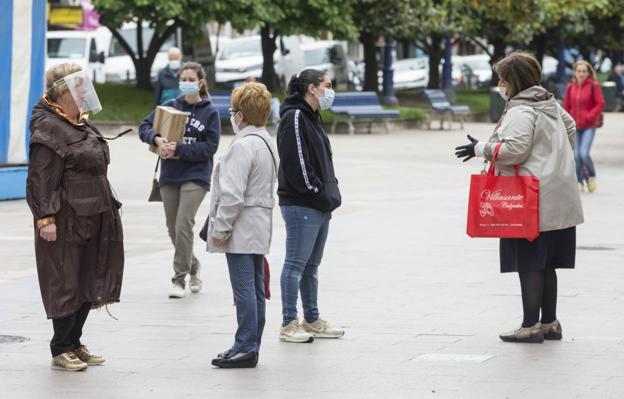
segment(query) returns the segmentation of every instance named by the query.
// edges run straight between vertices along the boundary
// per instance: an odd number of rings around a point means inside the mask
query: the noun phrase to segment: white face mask
[[[333,103],[335,95],[335,91],[332,89],[328,88],[324,88],[324,95],[322,96],[317,96],[319,103],[320,109],[325,110],[325,109],[329,109]]]
[[[176,70],[180,68],[181,66],[181,60],[180,60],[174,59],[176,60],[170,60],[169,63],[169,67],[172,69]]]
[[[503,86],[499,86],[498,89],[500,95],[506,102],[509,99],[506,93],[506,88]]]
[[[239,133],[240,132],[240,128],[238,126],[235,122],[235,115],[232,115],[230,118],[231,125],[234,133],[235,135]]]

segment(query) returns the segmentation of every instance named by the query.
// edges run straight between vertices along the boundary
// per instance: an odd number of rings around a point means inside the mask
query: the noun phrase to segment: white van
[[[336,41],[315,41],[312,37],[300,36],[288,36],[277,38],[277,48],[274,54],[275,71],[281,86],[285,87],[291,76],[306,68],[314,68],[326,72],[334,83],[341,84],[346,84],[348,80],[347,58],[345,52],[343,43]],[[220,44],[215,61],[216,77],[217,84],[230,88],[237,86],[250,76],[260,79],[262,74],[263,62],[261,39],[259,35],[223,40]]]
[[[340,85],[346,85],[348,82],[348,72],[347,59],[345,49],[346,44],[336,41],[325,40],[301,44],[303,68],[311,68],[326,72],[329,78],[335,86]]]
[[[131,58],[126,52],[115,37],[111,36],[108,44],[104,66],[106,79],[106,83],[125,83],[134,82],[136,78],[136,73],[134,65]],[[159,71],[168,64],[167,50],[171,47],[175,46],[176,40],[176,35],[174,34],[167,39],[158,52],[153,62],[150,75],[152,80],[156,79]],[[120,33],[128,43],[133,51],[137,51],[136,29],[137,29],[136,23],[125,23],[120,31]],[[146,51],[155,30],[144,23],[143,28],[143,49]]]
[[[106,28],[102,27],[92,31],[80,31],[76,30],[60,31],[50,31],[46,32],[47,50],[46,62],[45,64],[46,70],[53,65],[69,62],[77,64],[84,70],[88,71],[93,81],[99,83],[104,83],[105,79],[105,70],[106,48],[111,36],[110,31]]]

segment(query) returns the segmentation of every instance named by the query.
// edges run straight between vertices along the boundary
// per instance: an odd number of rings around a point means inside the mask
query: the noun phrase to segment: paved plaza
[[[52,324],[45,317],[35,272],[32,219],[25,201],[0,202],[0,335],[26,337],[24,342],[0,342],[0,398],[325,398],[329,399],[364,398],[624,398],[624,115],[607,114],[604,127],[598,131],[593,152],[598,174],[598,192],[582,194],[586,223],[578,228],[577,270],[559,272],[559,317],[563,326],[564,340],[539,344],[513,344],[500,342],[498,333],[517,327],[522,315],[518,275],[498,273],[498,241],[494,239],[471,239],[464,234],[469,176],[482,168],[477,159],[464,164],[454,158],[453,147],[466,142],[465,133],[486,140],[494,124],[467,124],[465,131],[409,130],[380,134],[331,137],[344,205],[334,213],[323,263],[320,268],[320,316],[347,330],[344,338],[304,344],[279,343],[278,336],[281,314],[279,276],[284,255],[284,224],[276,207],[271,255],[273,299],[267,304],[267,320],[258,369],[218,370],[209,365],[212,357],[232,344],[236,325],[232,296],[224,255],[207,254],[198,238],[195,247],[203,268],[204,291],[177,300],[167,299],[173,251],[167,235],[161,203],[147,203],[155,159],[134,135],[111,142],[110,179],[124,205],[126,264],[121,303],[109,307],[117,322],[104,311],[92,311],[82,339],[93,352],[107,356],[106,364],[77,374],[49,369]],[[204,222],[208,204],[207,198],[198,215],[198,225]],[[226,148],[232,136],[224,136],[219,154]]]

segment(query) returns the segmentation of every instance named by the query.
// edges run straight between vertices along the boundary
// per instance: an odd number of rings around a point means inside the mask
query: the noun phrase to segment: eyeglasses
[[[235,114],[239,112],[239,110],[231,108],[228,108],[228,113],[229,111],[230,116],[234,116]]]

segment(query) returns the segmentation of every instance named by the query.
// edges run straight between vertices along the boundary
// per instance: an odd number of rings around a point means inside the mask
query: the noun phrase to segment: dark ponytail
[[[201,64],[194,62],[186,62],[182,67],[180,71],[180,75],[184,70],[191,70],[196,73],[199,80],[204,80],[204,84],[200,86],[199,92],[200,98],[205,98],[209,96],[208,91],[206,79],[206,74]]]
[[[306,94],[308,86],[312,84],[316,86],[319,86],[326,74],[325,72],[319,70],[313,69],[304,69],[298,76],[293,74],[288,85],[287,92],[288,95],[299,94],[303,96]]]

